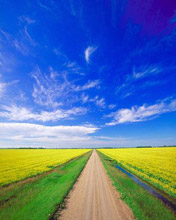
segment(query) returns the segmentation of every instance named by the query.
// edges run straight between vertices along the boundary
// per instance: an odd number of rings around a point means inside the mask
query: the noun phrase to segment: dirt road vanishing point
[[[127,205],[121,200],[120,201],[120,196],[113,186],[99,158],[95,150],[94,150],[90,158],[78,180],[69,195],[67,201],[66,209],[63,209],[60,214],[59,220],[130,220],[134,219],[133,215],[131,211]]]

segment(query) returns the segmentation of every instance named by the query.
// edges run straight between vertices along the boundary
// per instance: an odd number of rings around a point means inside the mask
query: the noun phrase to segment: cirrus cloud
[[[0,117],[3,118],[7,118],[8,120],[17,121],[26,121],[30,120],[46,122],[47,121],[58,121],[62,119],[67,119],[65,120],[71,119],[74,117],[72,116],[82,115],[86,113],[88,109],[80,107],[75,107],[71,109],[66,110],[60,109],[58,109],[54,111],[48,111],[34,112],[30,109],[25,107],[19,107],[15,105],[11,105],[9,106],[4,106],[0,107],[4,110],[0,111]]]
[[[95,80],[91,81],[92,80],[89,81],[85,84],[81,86],[81,85],[76,86],[76,85],[73,86],[73,90],[76,91],[82,91],[87,90],[93,88],[97,88],[99,86],[100,82],[99,80]]]
[[[174,99],[169,103],[165,101],[162,101],[153,105],[147,105],[145,104],[141,106],[132,106],[131,109],[126,108],[122,109],[119,109],[119,110],[108,115],[108,117],[112,117],[114,119],[110,122],[105,124],[108,125],[110,125],[109,126],[118,124],[136,122],[143,121],[152,119],[152,118],[168,112],[172,112],[176,111],[176,99]]]
[[[94,53],[97,48],[92,46],[88,46],[84,52],[85,56],[85,59],[88,64],[90,61],[90,56]]]

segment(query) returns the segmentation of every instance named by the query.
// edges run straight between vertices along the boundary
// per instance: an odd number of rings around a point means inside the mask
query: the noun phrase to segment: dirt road
[[[131,211],[125,203],[119,199],[120,196],[113,186],[111,181],[106,173],[104,168],[95,150],[93,152],[87,164],[70,194],[68,199],[66,208],[61,213],[59,220],[130,220],[134,219]]]

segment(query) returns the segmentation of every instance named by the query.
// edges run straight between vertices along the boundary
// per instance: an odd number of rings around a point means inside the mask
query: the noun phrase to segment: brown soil
[[[127,205],[120,199],[120,195],[113,186],[95,150],[93,152],[87,164],[75,185],[73,189],[70,193],[67,202],[66,209],[62,210],[59,216],[59,220],[130,220],[134,219],[133,215],[131,211]]]

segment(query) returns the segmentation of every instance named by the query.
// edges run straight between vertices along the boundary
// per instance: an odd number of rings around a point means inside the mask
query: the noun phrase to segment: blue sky
[[[169,145],[176,144],[176,26],[176,2],[171,0],[153,0],[147,1],[141,0],[131,1],[127,0],[91,1],[74,0],[48,1],[42,0],[32,1],[15,1],[10,0],[1,2],[0,14],[0,147],[105,147],[127,147],[143,145]]]

